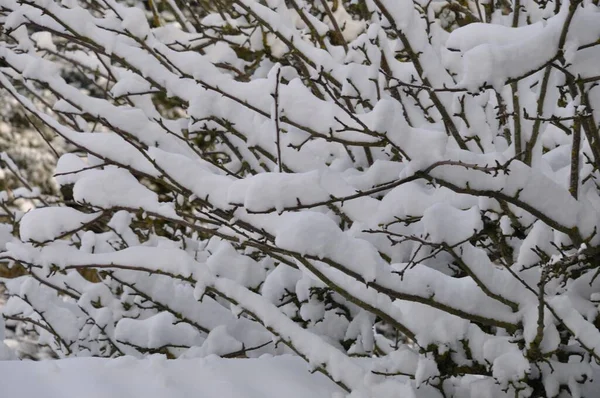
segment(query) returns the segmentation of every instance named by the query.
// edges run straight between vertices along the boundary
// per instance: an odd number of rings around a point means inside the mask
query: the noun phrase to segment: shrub
[[[322,372],[354,396],[482,397],[579,396],[592,390],[600,352],[599,216],[600,114],[600,12],[595,1],[433,2],[398,0],[240,0],[199,3],[174,0],[148,2],[148,8],[116,1],[0,0],[0,13],[5,32],[0,47],[0,87],[34,117],[77,149],[59,158],[55,175],[63,196],[38,199],[36,209],[23,213],[6,206],[3,260],[27,268],[28,275],[5,282],[10,296],[3,318],[28,324],[60,357],[164,354],[171,358],[217,355],[232,357],[292,353],[305,359],[311,370]],[[42,91],[49,99],[33,103]]]

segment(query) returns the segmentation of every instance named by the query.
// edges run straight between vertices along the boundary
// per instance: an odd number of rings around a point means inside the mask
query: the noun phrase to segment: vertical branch
[[[519,97],[519,81],[511,83],[513,114],[513,139],[515,151],[515,156],[520,160],[523,152],[522,145],[521,122],[521,113]],[[514,5],[512,27],[514,28],[518,27],[520,14],[520,6],[521,8],[520,0],[515,0]]]
[[[317,42],[322,49],[326,50],[326,46],[322,38],[319,34],[317,30],[312,23],[308,18],[295,0],[290,0],[291,5],[308,28],[312,36]]]
[[[148,4],[152,12],[153,17],[153,21],[154,27],[159,27],[161,26],[159,14],[155,3],[153,0],[148,0]]]
[[[526,164],[531,165],[533,154],[533,150],[539,137],[542,124],[542,119],[550,77],[552,70],[551,65],[547,65],[545,69],[541,85],[536,111],[537,118],[534,123],[531,137],[529,141],[527,142],[525,150],[524,161]],[[558,45],[558,52],[559,58],[564,62],[563,54],[564,48],[571,23],[579,5],[581,4],[582,0],[571,0],[569,7],[569,12],[563,25]]]
[[[538,285],[538,289],[537,293],[538,303],[537,308],[538,312],[537,316],[538,316],[537,322],[536,335],[532,342],[530,344],[527,354],[530,360],[534,360],[540,357],[540,346],[544,336],[544,329],[545,325],[544,320],[545,306],[546,306],[544,298],[545,292],[546,276],[546,272],[543,272],[540,278]]]
[[[581,94],[581,103],[585,108],[586,115],[581,121],[581,125],[588,139],[590,147],[591,147],[595,157],[595,164],[597,168],[600,163],[600,132],[594,119],[592,110],[594,109],[592,104],[589,99],[588,93],[585,90],[584,83],[579,83],[578,87]]]
[[[184,32],[191,33],[196,33],[196,31],[192,24],[189,22],[179,7],[174,0],[168,0],[165,2],[171,10],[173,15],[181,27]]]
[[[344,38],[341,30],[334,16],[332,11],[327,3],[327,0],[321,0],[321,2],[324,8],[327,15],[330,20],[335,31],[335,36],[337,36],[339,42],[343,47],[346,52],[348,52],[348,46],[345,39]]]
[[[528,142],[526,142],[523,160],[526,164],[531,165],[533,158],[533,151],[537,141],[541,129],[543,116],[544,107],[550,76],[552,70],[551,66],[546,66],[542,80],[541,86],[536,109],[536,118],[533,125],[532,134]]]
[[[275,90],[273,94],[271,94],[274,100],[274,110],[272,113],[272,120],[274,121],[276,137],[277,163],[278,171],[282,172],[281,146],[280,138],[281,132],[279,121],[279,93],[280,79],[281,67],[278,67],[276,74]]]
[[[569,192],[576,200],[578,197],[579,173],[579,160],[581,141],[581,120],[578,116],[574,121],[573,128],[573,140],[571,152],[571,163]]]
[[[513,139],[515,151],[515,155],[517,159],[521,159],[523,152],[522,145],[521,122],[521,112],[520,105],[518,88],[519,82],[514,82],[510,85],[512,93],[513,115]]]
[[[520,13],[520,6],[521,8],[520,0],[515,0],[513,10],[513,16],[512,27],[517,27],[519,23]]]

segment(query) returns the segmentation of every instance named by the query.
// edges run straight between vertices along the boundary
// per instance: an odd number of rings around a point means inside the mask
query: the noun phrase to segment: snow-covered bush
[[[164,354],[171,358],[208,356],[247,357],[292,353],[305,359],[311,370],[322,372],[355,397],[580,397],[593,377],[600,374],[600,267],[600,190],[596,182],[600,174],[600,9],[594,0],[437,2],[400,0],[252,0],[214,1],[211,5],[173,0],[150,2],[151,13],[116,1],[0,0],[0,19],[6,38],[0,45],[0,87],[34,117],[78,149],[59,158],[55,174],[65,200],[44,200],[37,209],[9,218],[5,229],[19,236],[7,239],[3,260],[26,267],[30,275],[5,282],[11,297],[3,311],[5,320],[27,323],[60,357]],[[54,96],[43,104],[31,102],[31,92],[43,88]]]

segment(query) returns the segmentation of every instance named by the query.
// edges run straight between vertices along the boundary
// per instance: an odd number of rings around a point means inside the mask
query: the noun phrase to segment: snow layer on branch
[[[383,261],[373,246],[364,240],[355,238],[341,231],[334,221],[322,214],[314,212],[305,212],[303,213],[291,214],[285,217],[285,222],[278,228],[275,243],[280,248],[292,250],[301,254],[314,256],[322,259],[326,257],[337,263],[342,264],[353,272],[359,275],[367,282],[373,281],[378,277],[377,270],[383,265]]]
[[[223,175],[215,171],[215,167],[200,159],[191,159],[179,154],[170,153],[157,148],[150,148],[148,154],[161,169],[171,178],[179,184],[189,190],[200,199],[207,200],[218,208],[225,209],[230,209],[231,207],[228,202],[228,190],[234,179]]]
[[[263,173],[238,181],[231,186],[228,198],[230,203],[239,203],[252,212],[259,212],[274,209],[281,213],[284,208],[289,208],[306,203],[312,203],[327,200],[330,194],[321,187],[320,180],[320,174],[317,170],[307,173]]]
[[[169,218],[176,219],[178,218],[173,208],[167,204],[160,204],[158,201],[158,196],[152,191],[142,185],[133,177],[129,171],[113,167],[109,167],[105,170],[92,170],[87,173],[80,179],[76,183],[73,189],[73,194],[76,201],[88,203],[101,208],[120,207],[132,209],[137,209],[162,215]]]
[[[446,305],[471,314],[515,323],[518,317],[505,305],[487,296],[480,290],[472,279],[463,278],[457,279],[425,266],[416,267],[407,269],[406,264],[395,264],[392,269],[398,271],[404,270],[402,277],[391,273],[386,278],[382,278],[378,281],[385,287],[392,289],[396,286],[400,287],[399,292],[425,298],[434,298],[436,302]],[[488,264],[482,266],[487,269]]]
[[[240,289],[238,285],[227,279],[218,278],[212,282],[216,289],[237,302],[245,308],[257,315],[266,328],[271,328],[280,336],[291,343],[298,352],[307,359],[311,367],[316,368],[323,366],[334,381],[338,381],[351,388],[364,389],[362,382],[365,378],[365,373],[363,369],[340,351],[328,344],[318,336],[300,327],[284,315],[274,306],[258,295],[246,289]]]
[[[563,3],[561,11],[546,21],[516,28],[479,23],[469,24],[451,33],[446,43],[447,48],[462,53],[459,61],[453,54],[447,54],[447,66],[458,71],[460,68],[462,80],[457,85],[475,91],[487,83],[499,89],[508,79],[521,77],[544,66],[557,56],[560,37],[566,29],[565,39],[567,43],[574,41],[580,44],[586,44],[596,40],[600,31],[600,17],[596,12],[586,13],[579,5],[571,21],[567,19],[570,3]]]
[[[543,222],[562,226],[564,228],[576,228],[584,236],[591,236],[599,221],[596,217],[589,217],[594,213],[589,202],[585,199],[577,200],[565,189],[537,170],[531,168],[519,161],[512,160],[505,170],[498,173],[491,173],[477,169],[477,167],[487,168],[505,165],[508,160],[501,156],[476,155],[464,151],[446,153],[454,164],[443,164],[434,168],[429,174],[442,184],[465,193],[471,193],[478,196],[497,195],[508,198],[524,205],[524,209],[538,216],[548,217]],[[561,208],[560,212],[553,211]]]
[[[74,154],[68,153],[61,156],[58,161],[55,170],[55,179],[59,185],[66,185],[75,183],[79,178],[81,176],[82,170],[89,166],[80,157]]]
[[[431,241],[443,243],[453,246],[471,237],[479,232],[483,227],[483,222],[478,208],[473,206],[470,210],[462,211],[457,209],[446,203],[440,203],[430,207],[424,212],[422,220],[426,232],[430,237]]]
[[[65,207],[49,207],[45,208],[35,209],[29,212],[21,219],[19,230],[21,240],[26,241],[44,242],[53,240],[64,234],[78,229],[98,217],[98,213],[85,214],[73,208]]]
[[[123,318],[117,325],[115,331],[115,337],[119,342],[140,347],[147,347],[153,349],[160,348],[171,344],[191,346],[200,345],[203,340],[197,330],[187,323],[178,322],[174,315],[167,312],[163,312],[143,320]]]
[[[143,39],[149,35],[150,29],[146,16],[142,10],[136,7],[119,7],[118,12],[122,20],[121,24],[123,28],[131,33],[138,38]]]
[[[235,355],[236,352],[240,353],[244,351],[244,344],[232,337],[225,326],[221,325],[213,329],[208,335],[200,347],[193,347],[186,351],[182,356],[182,358],[206,357],[210,355],[229,356]],[[266,343],[270,343],[269,339]]]
[[[115,269],[136,269],[140,271],[169,273],[182,278],[188,278],[195,272],[203,272],[202,266],[182,250],[163,247],[150,247],[142,246],[127,248],[119,251],[107,253],[87,253],[58,241],[53,244],[42,247],[36,247],[30,244],[20,243],[7,243],[7,255],[18,261],[37,264],[48,267],[52,265],[62,268],[74,267],[79,268],[93,267]]]
[[[393,22],[396,26],[396,27],[402,31],[410,29],[410,24],[414,17],[414,6],[412,2],[405,0],[396,1],[394,0],[380,0],[386,10],[392,18],[392,21],[388,21],[391,23]]]
[[[584,346],[586,350],[593,354],[595,358],[600,358],[600,333],[596,327],[590,322],[585,319],[579,312],[573,309],[573,305],[569,297],[562,295],[564,296],[558,296],[552,299],[550,306],[560,318],[573,334],[576,339]]]
[[[258,262],[247,256],[240,255],[229,242],[213,240],[214,244],[209,244],[207,248],[212,254],[208,259],[206,264],[215,275],[225,277],[233,280],[244,286],[255,289],[264,281],[265,274],[265,270]]]
[[[382,224],[393,221],[396,216],[398,218],[419,217],[423,216],[426,211],[437,204],[447,203],[456,208],[469,208],[477,204],[477,199],[467,195],[457,194],[446,188],[432,189],[419,181],[407,183],[392,189],[381,201],[380,205],[376,214],[371,217],[371,221]]]
[[[261,295],[274,304],[279,305],[283,301],[285,296],[290,292],[295,291],[297,282],[302,278],[302,273],[297,269],[291,267],[285,264],[279,264],[275,269],[268,274],[261,288]]]

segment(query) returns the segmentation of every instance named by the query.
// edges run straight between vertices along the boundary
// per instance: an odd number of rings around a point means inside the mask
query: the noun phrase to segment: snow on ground
[[[116,359],[80,358],[51,361],[0,361],[0,383],[3,397],[88,398],[102,397],[121,398],[143,397],[148,398],[168,397],[177,398],[197,397],[208,398],[328,398],[341,389],[320,373],[309,373],[305,362],[301,358],[289,356],[254,359],[225,359],[214,356],[198,359],[167,360],[163,357],[155,356],[141,360],[125,357]]]
[[[155,398],[169,397],[182,398],[197,396],[204,398],[322,398],[330,398],[341,389],[319,372],[310,373],[304,360],[298,357],[288,356],[271,357],[267,356],[256,359],[227,359],[211,356],[205,358],[170,360],[158,355],[139,360],[132,357],[123,357],[115,359],[97,358],[77,358],[57,360],[37,360],[51,358],[46,352],[34,343],[7,328],[4,343],[17,352],[19,357],[35,360],[9,361],[0,361],[0,397],[91,398],[130,398],[134,397]],[[4,303],[3,290],[0,284],[0,308]]]

